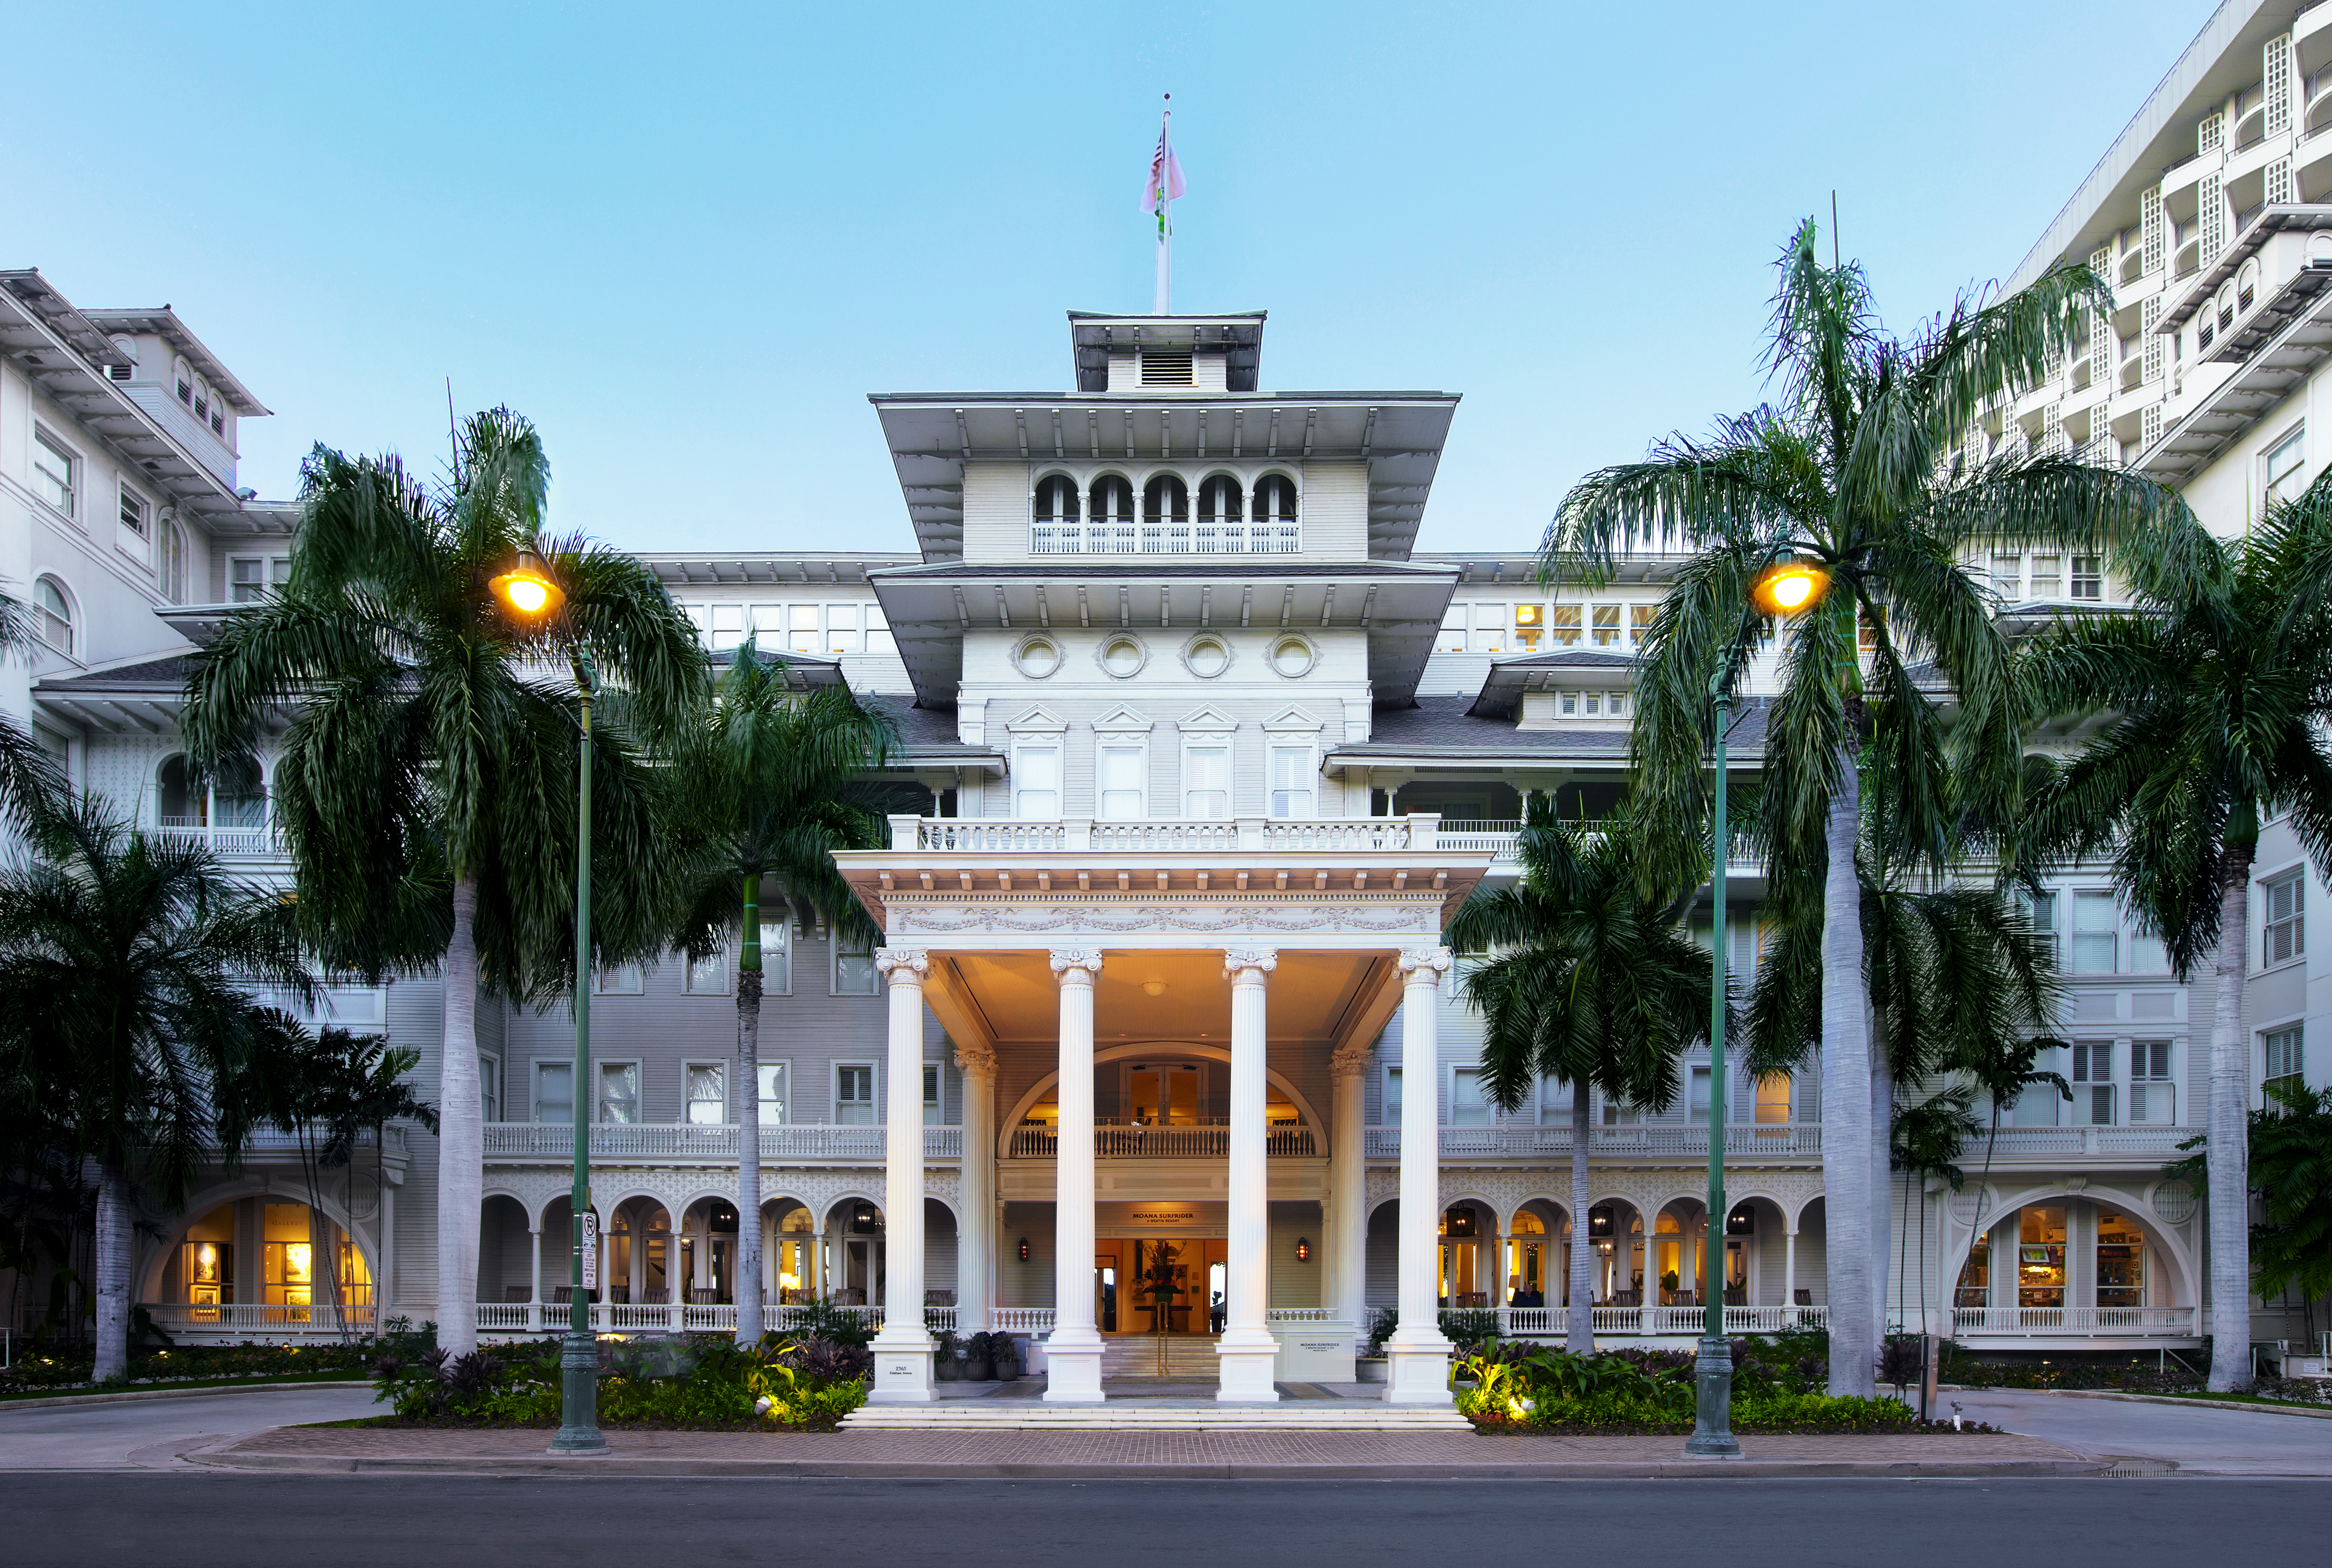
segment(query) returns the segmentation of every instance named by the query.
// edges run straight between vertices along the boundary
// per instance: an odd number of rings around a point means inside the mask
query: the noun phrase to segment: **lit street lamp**
[[[1724,1183],[1727,997],[1726,884],[1728,868],[1727,742],[1734,693],[1748,640],[1749,620],[1756,614],[1792,617],[1819,606],[1829,588],[1829,574],[1811,562],[1785,561],[1768,568],[1751,587],[1752,609],[1710,684],[1715,706],[1711,875],[1713,904],[1708,1164],[1704,1260],[1701,1275],[1705,1317],[1696,1365],[1696,1427],[1685,1448],[1688,1458],[1739,1458],[1740,1448],[1729,1428],[1733,1366],[1724,1317],[1724,1239],[1729,1215]]]
[[[585,1228],[589,1217],[588,1085],[589,1075],[591,760],[591,715],[597,684],[587,656],[570,649],[579,700],[576,959],[574,1001],[576,1027],[572,1073],[573,1142],[570,1209],[572,1230],[569,1325],[561,1353],[562,1423],[550,1446],[555,1452],[597,1452],[607,1446],[597,1422],[597,1350],[590,1321],[591,1305],[584,1276]],[[490,579],[489,587],[521,621],[540,622],[559,610],[566,597],[538,552],[524,549],[510,569]]]

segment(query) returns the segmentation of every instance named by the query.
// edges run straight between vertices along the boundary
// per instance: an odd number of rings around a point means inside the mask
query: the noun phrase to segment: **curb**
[[[282,1473],[527,1476],[752,1477],[777,1478],[942,1479],[1130,1479],[1271,1480],[1645,1479],[1690,1477],[1946,1478],[2096,1477],[2113,1471],[2111,1460],[1904,1461],[1721,1460],[1486,1462],[1463,1465],[1221,1464],[1152,1465],[1047,1463],[925,1463],[872,1460],[729,1460],[627,1458],[610,1456],[433,1458],[224,1452],[190,1448],[177,1456],[184,1461],[217,1468]]]
[[[1979,1396],[1990,1392],[2036,1393],[2058,1397],[2146,1404],[2184,1409],[2201,1409],[2298,1417],[2304,1419],[2332,1420],[2332,1408],[2312,1409],[2289,1405],[2138,1394],[2117,1391],[2098,1390],[1967,1390]]]
[[[162,1387],[18,1400],[0,1401],[0,1415],[15,1410],[219,1396],[253,1392],[371,1388],[371,1380],[335,1380],[301,1382],[263,1382],[180,1388]]]

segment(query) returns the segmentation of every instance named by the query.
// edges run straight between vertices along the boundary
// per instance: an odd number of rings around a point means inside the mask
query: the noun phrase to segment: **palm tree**
[[[1517,845],[1524,877],[1514,886],[1477,891],[1452,920],[1446,940],[1460,952],[1490,954],[1465,969],[1459,990],[1484,1017],[1483,1075],[1486,1096],[1505,1112],[1518,1110],[1543,1076],[1572,1086],[1572,1225],[1566,1346],[1581,1355],[1594,1350],[1587,1229],[1591,1094],[1644,1109],[1664,1109],[1677,1098],[1679,1056],[1709,1029],[1711,961],[1680,924],[1698,876],[1645,893],[1646,852],[1635,821],[1623,810],[1592,826],[1560,821],[1550,797],[1533,798]]]
[[[1821,1032],[1833,1393],[1871,1393],[1885,1257],[1877,1189],[1885,1184],[1885,1073],[1874,1070],[1853,854],[1865,825],[1863,766],[1886,788],[1870,809],[1939,868],[1949,856],[1950,824],[1939,785],[1947,752],[1981,791],[2012,789],[2020,773],[2007,641],[1992,621],[1992,600],[1964,560],[1984,542],[2043,540],[2108,553],[2129,573],[2173,574],[2192,522],[2178,498],[2139,475],[2042,452],[1977,462],[1963,444],[1985,401],[2038,379],[2092,311],[2111,305],[2106,285],[2085,266],[2060,265],[2009,297],[1964,296],[1906,342],[1881,328],[1861,266],[1821,263],[1811,219],[1782,250],[1766,366],[1777,383],[1778,401],[1725,421],[1705,441],[1673,434],[1643,461],[1591,473],[1566,495],[1542,543],[1542,575],[1604,583],[1630,550],[1688,550],[1642,650],[1632,750],[1647,820],[1703,821],[1711,675],[1757,634],[1744,616],[1757,578],[1787,559],[1816,563],[1830,579],[1823,607],[1792,621],[1778,655],[1780,685],[1763,748],[1763,829],[1777,872],[1796,864],[1822,885]],[[1932,664],[1960,708],[1948,731],[1919,664]],[[1652,842],[1688,843],[1682,834],[1653,832]]]
[[[722,950],[732,927],[740,932],[736,989],[740,1075],[737,1333],[741,1343],[755,1343],[762,1336],[759,1038],[763,985],[760,910],[766,895],[808,928],[812,912],[836,932],[874,934],[875,925],[840,876],[830,852],[877,845],[884,827],[853,786],[865,770],[882,765],[894,741],[892,726],[836,686],[807,693],[788,681],[783,662],[761,656],[749,639],[721,675],[705,721],[679,744],[673,769],[684,845],[683,946],[696,959]]]
[[[253,999],[254,985],[305,999],[313,995],[289,906],[279,896],[228,880],[205,846],[152,838],[110,817],[99,801],[85,796],[61,804],[32,823],[29,858],[0,866],[0,1075],[72,1132],[74,1153],[98,1170],[93,1249],[97,1381],[126,1376],[134,1190],[142,1183],[171,1207],[182,1202],[196,1168],[212,1157],[237,1158],[255,1117],[245,1065],[298,1027],[280,1009]]]
[[[2224,1391],[2249,1380],[2251,1283],[2245,1140],[2250,1054],[2244,1029],[2251,873],[2262,821],[2284,812],[2321,875],[2332,872],[2332,751],[2324,739],[2332,719],[2332,487],[2320,479],[2292,504],[2271,507],[2248,540],[2229,545],[2206,540],[2202,569],[2145,593],[2139,613],[2065,625],[2035,642],[2027,661],[2036,713],[2107,713],[2111,717],[2060,772],[2038,809],[2022,853],[2033,859],[2110,857],[2117,881],[2144,925],[2160,934],[2182,981],[2207,961],[2215,974],[2205,1153],[2213,1334],[2209,1388]]]
[[[1890,1167],[1907,1177],[1907,1201],[1918,1199],[1919,1248],[1922,1262],[1923,1309],[1928,1298],[1925,1286],[1927,1267],[1926,1182],[1930,1178],[1941,1177],[1955,1193],[1964,1188],[1964,1173],[1957,1162],[1967,1143],[1983,1125],[1973,1112],[1976,1088],[1964,1083],[1952,1085],[1931,1095],[1905,1104],[1891,1121]],[[1910,1229],[1907,1223],[1897,1244],[1896,1315],[1907,1316]]]
[[[362,973],[444,973],[437,1303],[440,1343],[455,1355],[473,1350],[483,1134],[475,1019],[482,982],[519,1000],[542,1002],[572,985],[578,705],[567,672],[594,666],[609,689],[593,725],[594,939],[603,958],[654,952],[669,922],[651,775],[632,756],[626,734],[655,741],[677,737],[702,696],[704,663],[693,630],[648,569],[626,554],[542,534],[549,469],[539,436],[521,417],[496,408],[463,425],[449,483],[434,490],[413,480],[397,458],[352,458],[319,446],[302,467],[303,521],[283,591],[240,611],[198,656],[186,723],[196,754],[212,760],[250,749],[278,704],[296,709],[276,772],[280,820],[296,875],[303,934],[330,963]],[[547,558],[565,606],[540,624],[519,624],[489,588],[488,578],[530,549]]]

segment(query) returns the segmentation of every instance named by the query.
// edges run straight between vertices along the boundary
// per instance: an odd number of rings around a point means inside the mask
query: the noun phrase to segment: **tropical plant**
[[[2038,380],[2110,292],[2085,265],[2056,265],[2015,294],[1964,296],[1906,341],[1883,330],[1860,263],[1821,263],[1811,219],[1782,250],[1766,363],[1779,396],[1699,440],[1677,433],[1655,445],[1646,460],[1591,473],[1566,495],[1542,543],[1541,573],[1600,585],[1637,548],[1688,550],[1641,649],[1632,750],[1646,823],[1704,821],[1712,676],[1763,628],[1744,617],[1759,577],[1785,559],[1811,563],[1828,575],[1828,598],[1788,625],[1763,740],[1762,827],[1777,875],[1791,868],[1822,887],[1821,1027],[1829,1293],[1835,1335],[1831,1391],[1870,1392],[1886,1255],[1873,1189],[1884,1180],[1884,1076],[1874,1073],[1854,852],[1868,817],[1938,868],[1949,858],[1952,823],[1941,784],[1947,752],[1979,795],[2014,789],[2021,770],[2009,647],[1968,559],[1990,541],[2042,541],[2107,554],[2133,576],[2174,572],[2193,523],[2180,500],[2142,475],[2039,450],[1979,461],[1968,434],[1985,402]],[[1959,710],[1946,727],[1933,674]],[[1679,846],[1691,837],[1672,830],[1648,837]]]
[[[2037,1035],[2020,1042],[2007,1037],[1994,1041],[1992,1048],[1972,1060],[1962,1060],[1957,1066],[1988,1104],[1984,1160],[1977,1186],[1977,1210],[1980,1219],[1992,1196],[1989,1182],[2002,1108],[2015,1104],[2028,1090],[2051,1086],[2065,1102],[2072,1099],[2072,1089],[2062,1075],[2036,1066],[2042,1052],[2061,1047],[2065,1042],[2050,1036]],[[1950,1295],[1947,1305],[1956,1306],[1958,1284],[1969,1257],[1989,1231],[1973,1225],[1959,1265],[1946,1271],[1941,1284]]]
[[[749,1217],[760,1213],[759,1037],[764,987],[761,910],[766,903],[805,931],[816,923],[871,939],[878,932],[841,876],[830,852],[876,845],[884,829],[857,780],[884,761],[896,740],[888,721],[861,706],[843,686],[805,690],[779,658],[761,655],[749,638],[722,672],[702,723],[678,742],[673,769],[683,840],[681,945],[694,961],[722,951],[732,930],[738,933],[736,995],[740,1090],[738,1213]],[[756,1343],[763,1332],[761,1235],[758,1223],[741,1225],[736,1277],[737,1332],[741,1343]]]
[[[92,1248],[97,1381],[126,1376],[135,1190],[143,1185],[166,1207],[182,1203],[198,1167],[212,1158],[234,1164],[257,1116],[246,1066],[299,1028],[284,1011],[253,999],[253,988],[267,988],[304,1001],[313,994],[288,906],[281,898],[228,879],[205,846],[149,837],[115,819],[95,798],[82,795],[34,814],[27,840],[29,857],[0,865],[0,1081],[72,1137],[71,1151],[97,1170]]]
[[[2182,981],[2207,962],[2215,975],[2207,1111],[2207,1204],[2213,1330],[2210,1388],[2223,1391],[2249,1380],[2251,1275],[2244,1121],[2250,1106],[2250,1053],[2244,1021],[2251,872],[2262,822],[2283,813],[2321,876],[2332,868],[2332,486],[2320,478],[2293,503],[2273,506],[2244,541],[2203,540],[2194,570],[2142,586],[2138,612],[2065,624],[2036,641],[2024,660],[2036,715],[2109,714],[2042,793],[2020,851],[2031,861],[2109,857],[2117,884],[2146,928],[2158,933]]]
[[[594,669],[607,687],[592,723],[595,948],[600,960],[655,952],[669,923],[668,858],[658,852],[654,781],[626,742],[677,738],[702,700],[704,663],[693,628],[647,568],[625,553],[543,535],[548,465],[536,432],[508,409],[493,409],[462,425],[449,480],[436,488],[416,482],[396,457],[353,458],[318,446],[302,465],[303,520],[283,590],[239,610],[196,659],[186,727],[196,755],[211,760],[246,752],[278,706],[296,710],[275,772],[277,814],[295,871],[301,934],[330,965],[364,974],[441,972],[444,979],[437,1245],[440,1340],[455,1357],[473,1349],[483,1147],[476,1016],[482,984],[519,1000],[543,1004],[573,983],[578,703],[567,672]],[[546,558],[565,603],[537,624],[521,624],[492,591],[488,579],[529,549]]]
[[[2280,1078],[2265,1085],[2266,1106],[2249,1114],[2247,1170],[2251,1189],[2260,1197],[2260,1219],[2250,1230],[2254,1293],[2262,1299],[2297,1288],[2312,1343],[2314,1302],[2332,1291],[2332,1089],[2315,1089],[2294,1078]],[[2197,1187],[2207,1180],[2205,1154],[2196,1152],[2165,1169],[2165,1177]],[[2182,1143],[2181,1148],[2203,1148],[2204,1139]]]
[[[1964,1083],[1950,1085],[1928,1096],[1903,1105],[1893,1116],[1890,1133],[1890,1168],[1906,1177],[1906,1203],[1917,1206],[1923,1310],[1931,1296],[1928,1280],[1926,1182],[1940,1178],[1954,1193],[1964,1190],[1964,1172],[1957,1162],[1969,1142],[1983,1126],[1972,1109],[1977,1090]],[[1897,1317],[1906,1315],[1909,1277],[1910,1226],[1907,1222],[1897,1244]]]
[[[1697,873],[1647,887],[1649,851],[1637,822],[1624,809],[1591,826],[1560,820],[1549,796],[1533,798],[1516,844],[1524,875],[1514,885],[1477,891],[1452,921],[1446,938],[1458,951],[1488,955],[1466,965],[1460,992],[1484,1017],[1483,1079],[1486,1097],[1507,1112],[1521,1107],[1543,1076],[1572,1086],[1572,1245],[1566,1344],[1577,1355],[1593,1351],[1591,1250],[1587,1244],[1591,1094],[1642,1109],[1666,1108],[1678,1092],[1678,1058],[1695,1040],[1707,1038],[1711,958],[1691,942],[1681,923]],[[1671,853],[1658,858],[1669,866],[1689,859]]]

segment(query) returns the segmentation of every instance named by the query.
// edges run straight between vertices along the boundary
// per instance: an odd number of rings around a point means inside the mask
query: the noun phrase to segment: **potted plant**
[[[998,1336],[991,1333],[982,1332],[970,1334],[965,1342],[962,1376],[969,1381],[982,1382],[992,1381],[995,1375],[992,1344]]]
[[[995,1376],[1000,1381],[1016,1381],[1022,1375],[1021,1358],[1018,1342],[1010,1334],[1000,1333],[994,1334],[992,1351]]]
[[[946,1382],[961,1381],[964,1375],[961,1342],[952,1331],[941,1329],[935,1331],[934,1381]]]

